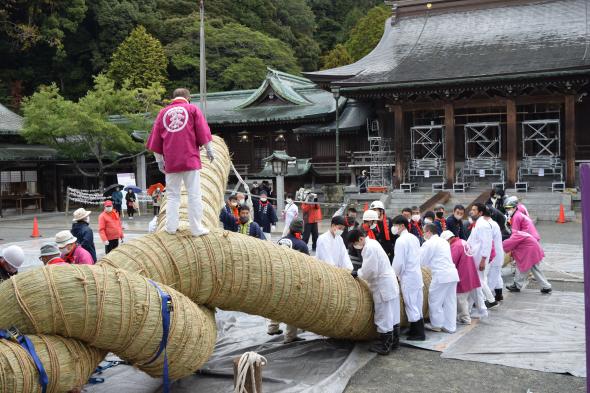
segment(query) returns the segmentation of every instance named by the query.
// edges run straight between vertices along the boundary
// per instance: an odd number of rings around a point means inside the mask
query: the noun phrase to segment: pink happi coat
[[[204,116],[197,106],[191,104],[183,98],[177,98],[169,105],[160,111],[154,123],[153,128],[146,145],[147,149],[164,156],[165,169],[166,173],[176,173],[201,169],[200,147],[212,141],[210,129]]]
[[[531,269],[535,265],[541,262],[544,257],[544,252],[539,242],[529,233],[522,231],[513,231],[510,237],[503,241],[503,247],[505,252],[511,252],[517,267],[520,272],[525,272]]]
[[[454,238],[451,242],[450,246],[451,248],[451,255],[459,276],[459,282],[457,286],[457,293],[466,293],[481,286],[479,277],[475,265],[475,263],[472,256],[467,255],[466,250],[468,246],[465,240],[458,238]]]
[[[528,233],[534,237],[538,241],[540,241],[540,236],[531,218],[519,210],[516,210],[511,218],[510,224],[512,231],[523,231]]]
[[[525,216],[529,216],[529,214],[528,210],[524,204],[519,203],[516,208],[516,210],[522,212]]]

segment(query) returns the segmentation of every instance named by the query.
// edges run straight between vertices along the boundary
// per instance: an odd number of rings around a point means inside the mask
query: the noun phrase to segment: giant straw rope
[[[213,307],[246,312],[285,322],[322,335],[338,338],[365,340],[375,336],[372,296],[365,282],[355,279],[346,271],[319,262],[313,258],[270,242],[218,229],[218,220],[230,167],[229,151],[221,138],[214,137],[214,147],[217,159],[211,164],[204,156],[201,174],[205,225],[212,229],[209,235],[195,238],[187,231],[185,194],[181,206],[181,230],[174,236],[162,231],[166,216],[165,202],[160,213],[158,233],[135,239],[118,247],[93,266],[75,265],[45,267],[22,273],[0,284],[0,328],[16,327],[31,338],[50,378],[47,393],[65,392],[85,382],[109,350],[153,376],[162,376],[164,355],[150,362],[158,350],[162,336],[162,302],[157,289],[149,280],[171,295],[173,304],[167,350],[171,378],[176,379],[190,375],[205,363],[213,351],[216,335]],[[40,392],[38,372],[28,353],[17,344],[7,340],[0,340],[0,392]],[[425,271],[425,292],[431,276]]]

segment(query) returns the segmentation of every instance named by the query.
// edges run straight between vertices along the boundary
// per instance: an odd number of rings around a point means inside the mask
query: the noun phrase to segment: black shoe
[[[407,339],[411,341],[423,341],[426,339],[425,332],[424,321],[425,320],[421,319],[417,321],[412,323],[411,324],[411,331],[410,329],[411,334],[409,335]]]
[[[267,334],[272,336],[276,335],[280,335],[283,334],[283,330],[279,329],[278,330],[271,333],[272,332],[267,332]]]
[[[552,292],[552,288],[542,288],[541,291],[541,293],[546,294],[548,294]]]
[[[488,309],[494,308],[495,307],[499,305],[498,301],[491,302],[485,301],[485,304]]]
[[[387,333],[380,333],[378,339],[376,339],[370,347],[368,351],[374,352],[380,355],[388,355],[391,350],[391,343],[392,331]]]
[[[499,302],[504,300],[503,298],[502,289],[495,289],[495,298],[496,302]]]
[[[391,340],[391,350],[394,350],[399,349],[400,345],[400,328],[399,324],[395,325],[394,324]]]
[[[517,286],[513,284],[514,285],[506,286],[506,290],[507,289],[511,292],[520,292],[520,290]]]

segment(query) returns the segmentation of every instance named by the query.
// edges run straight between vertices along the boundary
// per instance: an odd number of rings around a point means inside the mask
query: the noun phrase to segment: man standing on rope
[[[400,291],[396,275],[391,266],[389,259],[377,241],[369,238],[360,230],[353,230],[350,234],[350,242],[355,249],[361,251],[363,260],[362,268],[352,274],[354,278],[358,277],[368,282],[372,293],[374,305],[374,321],[379,337],[371,346],[369,350],[385,356],[391,351],[399,348],[400,303],[399,296]]]
[[[262,190],[258,199],[254,203],[254,220],[262,229],[268,240],[271,238],[271,234],[274,230],[276,224],[278,220],[275,210],[273,206],[268,200],[268,193],[266,190]]]
[[[167,214],[166,231],[171,234],[176,233],[179,225],[179,214],[181,186],[183,181],[188,193],[188,219],[193,236],[206,235],[210,231],[202,225],[203,208],[200,181],[200,170],[202,166],[200,156],[200,147],[205,146],[208,158],[211,162],[215,159],[212,144],[212,138],[210,130],[205,118],[197,106],[190,104],[190,93],[188,89],[180,88],[174,91],[172,103],[160,111],[157,117],[147,143],[147,149],[154,152],[159,169],[166,176],[167,196]]]
[[[400,215],[393,218],[392,232],[399,236],[395,245],[395,255],[392,265],[397,276],[400,280],[403,296],[405,309],[410,326],[408,336],[408,340],[421,341],[425,340],[423,313],[423,282],[422,273],[420,265],[420,245],[418,239],[407,231],[407,219]]]

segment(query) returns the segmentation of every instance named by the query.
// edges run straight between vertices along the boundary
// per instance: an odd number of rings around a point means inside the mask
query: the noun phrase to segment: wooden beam
[[[394,117],[394,147],[396,164],[395,168],[396,186],[399,186],[403,182],[404,178],[405,164],[406,164],[404,154],[404,135],[405,131],[403,107],[400,105],[392,105],[391,107]]]
[[[445,117],[445,149],[446,171],[446,182],[448,187],[452,187],[455,180],[455,123],[454,108],[452,103],[447,103],[444,105]]]
[[[566,187],[575,187],[575,142],[576,138],[575,131],[575,107],[576,99],[574,95],[567,95],[565,98],[565,175]]]
[[[515,100],[511,99],[507,101],[507,131],[506,150],[507,172],[506,179],[508,187],[513,187],[515,182],[517,181],[517,151],[518,147],[517,128],[517,119],[516,104]]]

